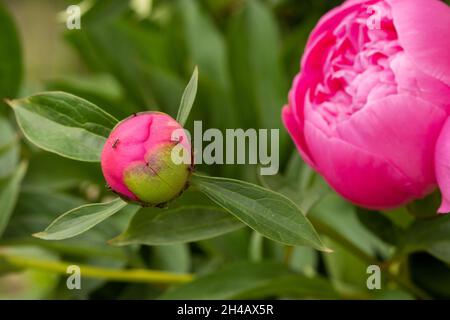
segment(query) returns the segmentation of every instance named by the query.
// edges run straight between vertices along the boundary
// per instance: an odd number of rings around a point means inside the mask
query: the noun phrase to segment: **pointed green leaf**
[[[48,92],[31,96],[27,98],[9,101],[15,113],[18,124],[26,137],[40,148],[75,160],[93,162],[99,161],[102,148],[111,130],[118,122],[115,118],[93,104],[76,96],[61,92]]]
[[[172,244],[197,241],[214,237],[239,229],[243,226],[239,221],[225,211],[219,208],[204,206],[185,206],[173,209],[146,208],[139,211],[133,218],[127,230],[109,243],[119,245],[135,244],[158,245]]]
[[[70,238],[80,234],[92,228],[128,205],[121,198],[117,198],[109,203],[98,203],[85,205],[66,212],[55,220],[42,232],[32,235],[38,238],[46,240],[60,240]]]
[[[198,67],[195,67],[194,71],[190,80],[184,91],[180,104],[176,120],[183,126],[184,126],[188,118],[194,102],[197,93],[198,79]]]
[[[7,226],[12,212],[16,203],[18,196],[20,184],[24,176],[26,171],[27,165],[26,163],[21,163],[16,170],[14,174],[10,177],[4,180],[0,181],[0,237]]]
[[[193,178],[193,185],[208,196],[212,200],[231,213],[250,227],[268,238],[289,245],[302,245],[311,246],[319,250],[326,251],[330,251],[322,243],[317,233],[312,225],[295,204],[288,198],[280,194],[246,182],[230,179],[195,175]]]

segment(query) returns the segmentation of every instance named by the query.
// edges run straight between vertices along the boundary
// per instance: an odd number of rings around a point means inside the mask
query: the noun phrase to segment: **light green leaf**
[[[180,243],[197,241],[214,237],[239,229],[243,226],[239,221],[220,208],[201,206],[185,206],[173,209],[146,208],[139,211],[133,218],[127,230],[123,233],[109,242],[118,245],[136,244],[159,245]]]
[[[1,32],[0,43],[0,100],[7,98],[11,98],[15,97],[19,88],[22,77],[22,53],[18,34],[14,22],[2,3],[0,3],[0,28]]]
[[[17,200],[21,182],[26,172],[27,164],[23,162],[18,166],[15,172],[12,176],[4,180],[0,181],[0,236],[2,235],[7,225]]]
[[[302,245],[311,246],[319,250],[326,251],[330,251],[322,243],[317,233],[314,229],[312,225],[293,202],[284,196],[280,194],[246,182],[231,179],[194,175],[193,180],[193,185],[208,196],[212,200],[234,215],[250,227],[270,239],[282,243],[289,245]]]
[[[176,120],[183,126],[186,122],[188,118],[194,102],[197,93],[198,79],[198,67],[195,67],[194,71],[190,80],[184,91],[180,104]]]
[[[76,160],[92,162],[99,161],[102,148],[111,130],[117,123],[116,119],[93,104],[85,100],[63,92],[48,92],[39,94],[23,99],[8,101],[14,110],[19,125],[26,137],[40,148]]]
[[[92,228],[128,205],[120,197],[110,202],[106,203],[89,204],[74,209],[67,212],[62,215],[55,220],[42,232],[32,235],[38,238],[46,240],[60,240],[70,238],[78,235]]]

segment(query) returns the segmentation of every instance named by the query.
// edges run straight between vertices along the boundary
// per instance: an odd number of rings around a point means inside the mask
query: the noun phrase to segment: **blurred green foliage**
[[[298,71],[300,58],[309,33],[322,15],[342,1],[317,0],[154,0],[149,13],[135,11],[126,0],[83,1],[89,9],[82,15],[82,30],[66,30],[63,21],[57,22],[71,1],[28,1],[0,3],[0,99],[21,97],[43,90],[60,90],[85,98],[119,119],[141,110],[161,110],[175,117],[183,89],[196,65],[200,73],[197,99],[187,125],[189,130],[193,119],[203,119],[204,127],[227,128],[280,128],[282,174],[260,181],[253,166],[204,166],[198,169],[219,176],[232,177],[259,183],[287,195],[303,209],[334,253],[323,253],[307,247],[288,247],[264,238],[247,228],[242,228],[231,220],[227,233],[210,239],[199,238],[194,242],[160,246],[136,245],[120,247],[108,245],[107,241],[125,230],[134,212],[120,212],[88,232],[72,239],[55,242],[33,238],[31,234],[42,230],[59,214],[83,204],[111,200],[97,163],[79,162],[40,150],[22,137],[10,109],[0,103],[0,230],[5,230],[0,239],[0,299],[31,298],[86,299],[92,298],[143,299],[168,298],[349,298],[374,299],[449,298],[450,256],[450,220],[448,216],[436,218],[425,212],[436,203],[436,194],[413,206],[387,213],[360,211],[331,192],[322,180],[301,161],[281,124],[280,109],[286,102],[291,79]],[[120,270],[121,279],[95,277],[95,268],[90,278],[82,278],[82,290],[67,290],[65,272],[47,271],[52,262],[62,267],[72,264],[82,264],[106,270]],[[136,283],[125,280],[128,271],[135,268],[197,275],[194,281],[181,285],[175,281],[162,284],[146,280]],[[366,286],[367,268],[371,263],[382,266],[382,289],[370,291]],[[173,205],[211,205],[210,201],[192,189]],[[42,30],[31,27],[43,24]]]

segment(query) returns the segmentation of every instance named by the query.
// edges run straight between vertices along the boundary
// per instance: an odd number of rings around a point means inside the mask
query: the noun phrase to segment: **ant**
[[[113,143],[112,146],[113,149],[116,149],[117,146],[120,141],[121,140],[117,138]]]

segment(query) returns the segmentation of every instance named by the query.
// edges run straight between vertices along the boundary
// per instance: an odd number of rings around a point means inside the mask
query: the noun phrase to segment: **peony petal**
[[[314,163],[309,154],[304,140],[303,132],[303,128],[296,120],[294,116],[290,107],[285,106],[282,111],[282,119],[284,124],[292,138],[296,146],[298,151],[306,163],[313,168],[315,168]]]
[[[442,130],[437,142],[435,152],[435,168],[437,181],[442,194],[442,202],[441,206],[438,211],[440,213],[446,213],[450,212],[450,117],[446,122]]]
[[[384,159],[375,155],[369,153],[359,148],[337,138],[331,137],[327,137],[323,132],[307,121],[305,124],[305,136],[320,173],[324,175],[329,184],[341,195],[355,204],[374,209],[385,209],[399,206],[416,197],[415,193],[408,178],[405,176],[390,163]]]
[[[442,109],[421,99],[408,95],[394,95],[369,104],[346,121],[339,124],[337,128],[338,134],[342,140],[379,156],[398,168],[408,177],[415,187],[417,196],[423,196],[424,191],[428,192],[435,184],[434,161],[434,154],[435,144],[447,116]]]
[[[400,94],[406,93],[415,96],[417,96],[440,107],[448,114],[450,114],[450,86],[447,85],[439,80],[434,78],[418,69],[417,67],[409,56],[403,52],[398,54],[390,63],[392,71],[394,72],[397,85],[397,89]]]
[[[410,56],[416,65],[424,72],[440,80],[450,86],[450,60],[449,56],[450,48],[450,10],[449,6],[438,0],[388,0],[392,8],[392,12],[394,20],[394,24],[398,33],[399,40],[406,53]]]
[[[317,41],[317,38],[323,36],[324,33],[328,33],[341,23],[342,21],[348,14],[357,10],[363,5],[367,5],[374,4],[380,0],[348,0],[341,5],[332,9],[321,18],[311,33],[307,43],[307,48]]]

